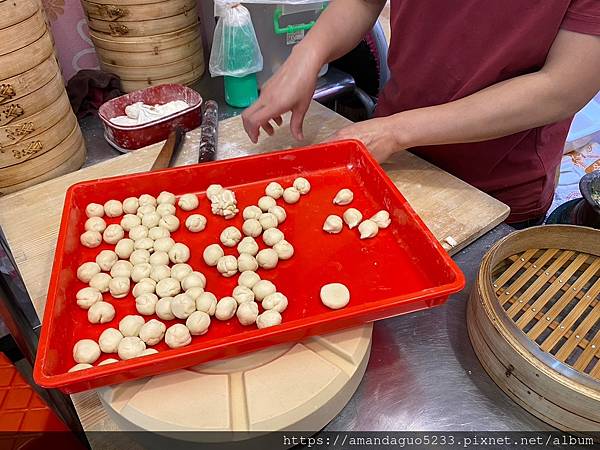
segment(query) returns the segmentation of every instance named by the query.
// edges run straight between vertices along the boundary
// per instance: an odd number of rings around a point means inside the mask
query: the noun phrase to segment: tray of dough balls
[[[37,384],[71,393],[166,372],[291,341],[439,305],[465,285],[463,275],[364,146],[355,140],[203,164],[84,182],[71,186],[66,195],[34,373]]]

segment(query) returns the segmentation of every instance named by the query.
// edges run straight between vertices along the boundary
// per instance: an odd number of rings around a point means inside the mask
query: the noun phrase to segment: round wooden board
[[[187,369],[99,389],[98,394],[108,414],[122,430],[145,430],[159,433],[171,431],[249,431],[263,433],[285,430],[320,430],[340,412],[355,392],[362,378],[368,362],[371,344],[372,324],[321,336],[311,337],[302,342],[280,345],[239,357],[211,362]],[[195,434],[193,439],[202,439],[201,435]],[[160,407],[156,406],[160,398]]]

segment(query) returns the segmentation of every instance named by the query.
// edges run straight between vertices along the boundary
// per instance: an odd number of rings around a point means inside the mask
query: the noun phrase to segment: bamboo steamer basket
[[[22,0],[14,1],[6,0],[4,1],[0,1],[0,29],[3,29],[19,23],[32,16],[39,10],[39,0]]]
[[[185,13],[174,16],[136,22],[126,21],[115,22],[100,20],[88,17],[89,29],[117,37],[127,36],[136,37],[161,34],[173,32],[192,25],[198,21],[196,9]]]
[[[109,64],[103,61],[101,63],[102,68],[107,72],[113,73],[117,75],[123,80],[144,80],[163,79],[167,77],[175,76],[185,74],[200,68],[204,69],[203,53],[201,49],[194,54],[174,62],[167,64],[162,64],[154,66],[145,66],[140,67],[120,66]]]
[[[165,84],[176,84],[191,85],[200,79],[204,72],[204,67],[202,66],[181,75],[159,79],[135,80],[121,80],[121,84],[123,92],[131,92],[144,89],[150,86]]]
[[[36,13],[22,21],[6,28],[0,29],[0,55],[4,55],[25,47],[40,38],[47,30],[44,13],[39,9]]]
[[[60,70],[56,58],[52,55],[38,65],[23,73],[0,81],[0,105],[7,103],[16,101],[47,84],[55,77]]]
[[[150,52],[157,54],[164,50],[178,47],[185,44],[193,40],[199,39],[199,34],[198,23],[192,25],[174,32],[157,35],[152,35],[140,37],[114,37],[108,34],[90,30],[90,36],[96,48],[117,52],[131,53],[144,52]]]
[[[473,347],[484,368],[500,388],[522,407],[542,420],[564,431],[584,434],[600,431],[600,231],[584,227],[553,225],[533,228],[513,233],[493,246],[483,260],[467,309],[467,325]]]
[[[0,55],[0,78],[7,79],[18,76],[34,68],[39,65],[45,60],[54,55],[54,48],[50,35],[47,31],[37,40],[33,42],[26,47],[7,54]]]
[[[196,0],[171,0],[152,3],[144,3],[142,2],[125,5],[118,1],[113,0],[113,3],[97,2],[82,0],[82,5],[86,14],[89,18],[112,22],[131,22],[144,21],[175,16],[189,13],[196,8]]]

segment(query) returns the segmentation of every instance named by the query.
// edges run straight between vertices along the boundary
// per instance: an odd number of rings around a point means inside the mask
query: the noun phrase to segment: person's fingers
[[[269,136],[272,136],[274,133],[274,129],[270,122],[266,122],[266,123],[262,125],[262,127]]]
[[[308,104],[306,105],[302,105],[295,107],[292,111],[292,116],[290,122],[290,127],[292,135],[295,139],[300,141],[304,139],[303,130],[303,122],[308,108]]]
[[[283,120],[281,116],[276,116],[278,117],[274,117],[273,119],[277,125],[278,126],[280,127],[283,123]]]
[[[242,114],[242,118],[243,126],[250,139],[254,143],[256,143],[258,139],[260,124],[256,121],[257,113],[262,107],[257,101],[253,106],[245,110]]]

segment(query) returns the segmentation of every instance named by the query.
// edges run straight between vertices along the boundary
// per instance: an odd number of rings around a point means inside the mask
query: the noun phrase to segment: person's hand
[[[295,48],[289,58],[263,87],[259,99],[242,113],[242,119],[245,130],[253,143],[257,143],[261,127],[271,136],[275,131],[270,121],[272,120],[280,127],[282,123],[281,115],[289,111],[292,112],[290,126],[293,137],[298,140],[303,140],[302,124],[314,93],[318,74],[321,64],[307,51]]]

